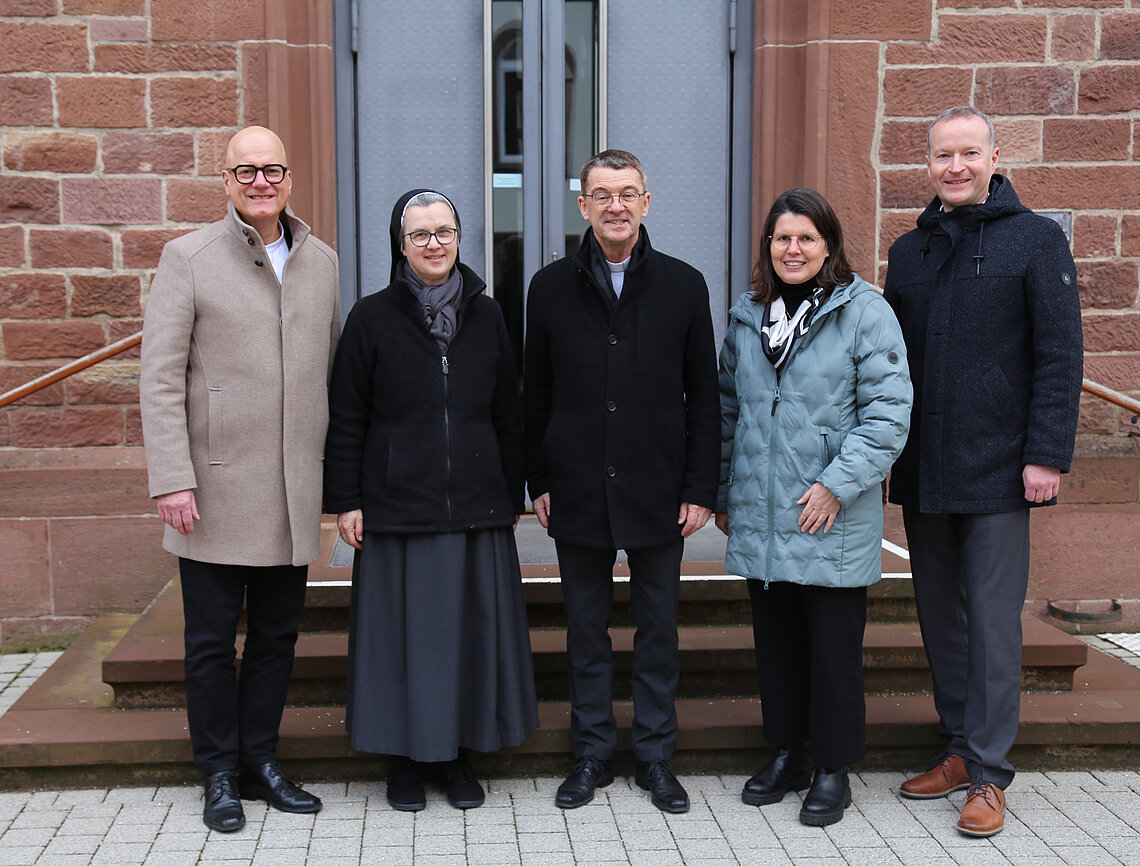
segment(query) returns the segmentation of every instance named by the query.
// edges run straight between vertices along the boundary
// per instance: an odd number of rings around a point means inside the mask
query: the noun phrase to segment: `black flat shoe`
[[[650,792],[652,804],[662,811],[675,814],[687,812],[689,808],[689,800],[686,792],[674,775],[668,761],[661,760],[646,762],[638,762],[636,766],[635,781],[639,787]]]
[[[801,823],[812,826],[828,826],[841,820],[845,809],[850,806],[852,801],[847,768],[834,771],[818,767],[808,792],[804,799],[799,817]]]
[[[203,821],[208,828],[221,832],[234,832],[243,828],[246,822],[236,784],[237,773],[233,771],[220,771],[209,776],[205,783]]]
[[[485,799],[484,791],[474,774],[465,756],[461,754],[459,758],[446,764],[444,769],[443,786],[449,802],[454,808],[463,809],[477,808],[483,804]]]
[[[409,758],[397,756],[392,758],[390,771],[387,783],[387,799],[390,806],[394,809],[402,811],[418,811],[426,808],[426,794],[416,765]]]
[[[806,749],[801,745],[795,747],[778,749],[777,753],[769,764],[745,783],[741,796],[742,803],[758,806],[779,803],[788,791],[799,791],[811,785],[811,773]]]
[[[612,761],[599,759],[591,756],[587,756],[578,760],[572,772],[558,788],[555,800],[556,805],[562,808],[577,808],[590,802],[594,797],[596,788],[604,788],[614,781]]]
[[[274,808],[287,813],[316,813],[322,808],[322,801],[293,783],[286,777],[275,760],[260,765],[244,767],[238,779],[238,789],[242,799],[264,800]]]

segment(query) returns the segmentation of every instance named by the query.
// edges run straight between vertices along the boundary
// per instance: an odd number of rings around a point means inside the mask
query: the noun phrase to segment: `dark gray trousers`
[[[572,707],[571,731],[576,757],[612,758],[617,744],[617,728],[612,706],[613,677],[611,640],[608,632],[613,604],[613,570],[617,550],[556,543],[567,622],[567,660],[569,689]],[[680,669],[676,621],[683,542],[680,538],[673,544],[626,550],[630,569],[631,602],[637,628],[634,641],[633,683],[634,718],[631,731],[632,750],[637,761],[672,760],[678,730],[675,703]]]
[[[998,514],[928,514],[904,507],[904,520],[910,553],[914,588],[925,649],[933,674],[934,696],[941,734],[949,738],[948,751],[962,756],[972,777],[1007,787],[1015,775],[1007,756],[1018,732],[1022,643],[1021,615],[1027,591],[1029,560],[1029,508]]]

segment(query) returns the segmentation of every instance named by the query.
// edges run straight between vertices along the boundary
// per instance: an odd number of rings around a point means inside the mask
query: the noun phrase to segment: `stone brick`
[[[3,107],[4,124],[11,126],[53,126],[53,102],[50,80],[45,77],[17,76],[2,76],[0,80],[0,103]]]
[[[939,9],[950,8],[1011,8],[1017,6],[1017,0],[936,0],[936,4]]]
[[[1127,262],[1094,261],[1092,262],[1077,262],[1078,281],[1082,309],[1086,311],[1097,310],[1126,309],[1134,306],[1137,299],[1140,280],[1136,262]]]
[[[1125,354],[1099,355],[1092,354],[1086,355],[1084,373],[1085,377],[1112,389],[1124,392],[1134,391],[1140,379],[1140,351]]]
[[[203,0],[190,4],[180,0],[151,0],[152,38],[156,41],[193,41],[206,42],[213,41],[228,42],[259,39],[265,36],[265,6],[259,3],[234,4],[221,0]]]
[[[21,272],[0,275],[0,319],[47,319],[62,318],[66,316],[66,284],[64,275]]]
[[[1121,246],[1120,255],[1125,256],[1140,257],[1140,215],[1134,214],[1125,214],[1121,221]]]
[[[63,189],[62,193],[64,217],[70,223],[103,225],[120,224],[152,224],[161,222],[161,181],[157,179],[72,178],[62,180]]]
[[[880,253],[883,259],[887,259],[890,247],[898,238],[916,227],[916,219],[922,211],[916,209],[905,211],[882,211],[881,219],[879,245]]]
[[[888,121],[883,123],[880,132],[879,159],[882,164],[908,165],[923,164],[925,157],[925,139],[928,121]]]
[[[97,323],[65,321],[56,323],[34,322],[6,322],[1,326],[6,357],[11,360],[35,360],[60,358],[73,360],[103,346],[105,342],[103,326]]]
[[[1110,60],[1140,60],[1140,17],[1133,11],[1128,12],[1108,13],[1101,17],[1100,58]]]
[[[57,15],[57,8],[55,0],[0,0],[0,16],[7,17],[51,17]]]
[[[114,316],[141,316],[140,283],[138,276],[122,274],[111,276],[98,276],[76,275],[71,277],[72,287],[70,302],[70,312],[73,317],[79,317],[103,314]]]
[[[946,15],[939,18],[938,39],[932,42],[890,42],[886,49],[886,62],[891,65],[1004,63],[1019,62],[1044,62],[1048,19],[1044,16],[1007,13],[1000,16],[1000,26],[995,26],[996,18],[986,15]],[[944,107],[955,104],[954,99],[943,100]]]
[[[13,171],[68,173],[89,173],[95,169],[98,143],[95,137],[76,133],[19,133],[9,132],[4,135],[4,166]]]
[[[9,176],[0,176],[0,222],[59,224],[60,220],[59,195],[59,181],[45,178]]]
[[[13,446],[26,448],[43,447],[66,447],[101,446],[122,444],[123,435],[123,413],[119,407],[28,409],[12,412],[10,416],[11,442]]]
[[[56,366],[49,364],[16,364],[0,363],[0,394],[19,387],[55,370]],[[19,400],[13,405],[20,406],[44,406],[61,405],[64,401],[64,387],[61,381],[31,393]],[[7,432],[7,421],[1,421],[0,426]],[[4,483],[0,480],[0,490]],[[5,496],[9,492],[5,489]]]
[[[141,173],[180,174],[192,172],[194,166],[194,136],[188,133],[107,133],[103,139],[103,165],[105,173]]]
[[[0,520],[0,548],[6,552],[0,559],[0,609],[5,617],[44,615],[51,612],[51,585],[48,552],[48,520]]]
[[[1078,258],[1116,256],[1116,238],[1118,221],[1116,216],[1100,215],[1076,214],[1073,221],[1073,255]]]
[[[56,612],[68,614],[142,611],[177,573],[177,560],[162,549],[163,524],[156,515],[145,517],[109,517],[95,520],[58,518],[52,521],[52,569],[56,598]],[[131,557],[123,557],[123,551],[131,551]]]
[[[161,72],[230,71],[237,68],[237,52],[233,45],[219,44],[169,43],[165,44],[101,44],[94,47],[94,71],[139,74]]]
[[[838,3],[831,6],[830,23],[830,36],[834,39],[851,40],[929,40],[931,31],[932,17],[929,6],[916,4],[911,0],[881,0],[874,3]]]
[[[127,78],[104,76],[86,76],[81,78],[60,77],[57,81],[57,94],[59,106],[59,122],[61,126],[107,128],[146,127],[146,80],[141,78]]]
[[[125,411],[125,444],[129,446],[142,446],[144,442],[140,410],[136,407],[128,407]]]
[[[1054,61],[1065,62],[1091,60],[1094,56],[1096,44],[1096,20],[1094,15],[1088,14],[1055,15],[1052,24],[1052,32],[1050,46],[1050,56]]]
[[[1140,210],[1140,165],[1051,165],[1018,167],[1009,173],[1022,202],[1034,209]]]
[[[247,124],[269,125],[269,95],[267,85],[273,74],[270,59],[270,47],[264,42],[247,42],[241,46],[241,60],[242,78],[241,82],[243,121]]]
[[[197,173],[200,177],[215,176],[220,176],[226,166],[226,153],[229,141],[237,130],[202,130],[197,133],[198,143],[198,156]]]
[[[51,615],[47,616],[6,618],[0,621],[0,638],[4,652],[35,652],[58,649],[68,646],[94,622],[93,617],[63,617]]]
[[[1130,121],[1126,119],[1074,118],[1048,118],[1043,121],[1043,155],[1045,160],[1051,162],[1076,161],[1103,161],[1128,159],[1132,134]]]
[[[77,72],[86,70],[88,66],[88,51],[86,27],[78,24],[0,21],[0,73],[21,72]]]
[[[0,226],[0,268],[17,268],[22,266],[26,261],[25,246],[25,236],[23,227],[18,225]]]
[[[8,417],[10,410],[6,410],[0,414],[0,447],[6,448],[10,446],[10,434],[9,430]]]
[[[926,168],[921,169],[885,170],[880,173],[880,206],[886,208],[924,208],[934,196]]]
[[[1075,80],[1072,70],[1062,67],[1043,66],[1033,68],[1001,66],[977,69],[974,99],[976,107],[989,114],[1006,115],[1045,114],[1072,114],[1075,104]]]
[[[1108,65],[1085,69],[1080,72],[1080,87],[1079,112],[1083,114],[1108,114],[1134,111],[1140,107],[1140,66]]]
[[[148,38],[148,28],[146,20],[141,18],[122,19],[118,18],[94,18],[89,21],[89,31],[92,42],[145,42]]]
[[[1028,8],[1036,7],[1049,8],[1068,8],[1076,6],[1091,9],[1102,9],[1123,6],[1122,0],[1022,0],[1023,7]]]
[[[34,268],[111,268],[113,264],[113,242],[110,234],[102,230],[82,229],[38,230],[33,228],[30,232],[31,263]]]
[[[1085,352],[1133,352],[1140,348],[1140,313],[1130,312],[1116,315],[1107,315],[1089,314],[1082,317]]]
[[[933,118],[947,106],[970,103],[972,76],[971,70],[962,68],[929,67],[925,68],[886,69],[883,79],[884,116],[889,117],[908,117]]]
[[[139,400],[138,384],[139,380],[139,362],[107,360],[71,377],[65,381],[68,405],[101,404],[137,404]]]
[[[194,229],[166,229],[140,230],[124,229],[121,234],[123,268],[156,268],[164,245],[169,241]]]
[[[151,84],[151,103],[152,125],[157,126],[182,127],[205,126],[234,126],[238,120],[237,80],[233,78],[197,78],[155,78]]]
[[[143,323],[142,319],[114,319],[107,322],[108,336],[108,345],[126,337],[134,335],[142,331]],[[138,359],[140,355],[140,347],[136,345],[131,349],[121,352],[115,356],[118,360]]]
[[[1077,430],[1078,434],[1089,434],[1101,436],[1118,434],[1121,430],[1120,410],[1113,405],[1084,391],[1081,395]]]
[[[146,10],[146,0],[62,0],[62,10],[65,15],[136,16],[144,15]]]
[[[172,179],[167,182],[167,199],[166,220],[172,222],[208,223],[218,220],[225,214],[227,198],[220,180]]]
[[[0,499],[0,517],[67,516],[135,514],[149,514],[155,510],[148,494],[145,456],[139,448],[99,448],[70,451],[16,450],[0,452],[0,488],[4,494]]]
[[[1020,119],[1018,120],[995,121],[995,136],[1000,152],[1001,160],[1006,163],[1015,162],[1039,162],[1042,154],[1042,121],[1038,119]]]

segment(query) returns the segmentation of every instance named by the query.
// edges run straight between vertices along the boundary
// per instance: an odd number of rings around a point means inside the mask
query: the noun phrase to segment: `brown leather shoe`
[[[945,753],[934,765],[931,769],[908,780],[901,785],[900,794],[904,797],[912,799],[931,799],[944,797],[952,792],[968,788],[971,781],[962,757],[956,754]]]
[[[982,781],[978,779],[971,784],[956,828],[963,834],[974,837],[989,837],[1001,831],[1004,827],[1005,796],[1003,790],[994,783]]]

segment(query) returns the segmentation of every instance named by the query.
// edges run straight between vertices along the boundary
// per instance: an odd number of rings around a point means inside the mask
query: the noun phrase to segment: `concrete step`
[[[112,615],[99,618],[0,720],[0,787],[137,784],[195,780],[184,713],[181,709],[122,709],[115,707],[112,689],[99,678],[105,655],[132,628],[134,616]],[[1069,691],[1023,693],[1021,723],[1012,762],[1037,769],[1135,765],[1140,759],[1140,670],[1092,649]],[[759,700],[748,696],[682,699],[677,703],[681,732],[675,764],[684,772],[716,771],[751,772],[764,760]],[[302,779],[381,778],[385,770],[384,759],[352,752],[345,730],[342,706],[289,707],[282,722],[280,758]],[[932,700],[927,695],[868,695],[867,759],[859,766],[915,770],[940,746]],[[571,762],[568,703],[546,700],[540,704],[540,726],[520,748],[475,757],[480,774],[563,773]],[[630,702],[618,699],[614,707],[623,733],[618,757],[619,769],[629,770],[628,731],[632,710]]]

